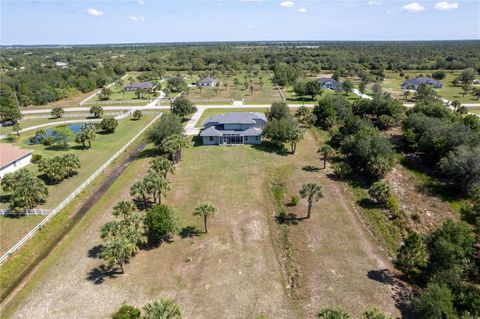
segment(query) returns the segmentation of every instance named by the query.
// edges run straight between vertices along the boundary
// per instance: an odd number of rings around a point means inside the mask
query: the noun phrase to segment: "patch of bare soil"
[[[422,185],[415,176],[398,163],[386,178],[395,195],[398,199],[401,208],[407,216],[406,221],[409,227],[414,230],[423,234],[428,233],[437,228],[446,221],[450,219],[455,220],[459,218],[458,214],[453,210],[447,202],[442,201],[439,197],[433,196],[422,190]]]

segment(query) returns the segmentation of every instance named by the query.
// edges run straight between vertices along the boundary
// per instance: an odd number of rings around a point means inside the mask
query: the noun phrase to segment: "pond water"
[[[42,136],[33,136],[27,143],[31,145],[36,144],[41,144],[43,140],[51,136],[54,130],[59,127],[66,127],[75,134],[78,134],[80,130],[83,123],[74,123],[70,124],[59,126],[54,127],[47,130],[45,132]]]

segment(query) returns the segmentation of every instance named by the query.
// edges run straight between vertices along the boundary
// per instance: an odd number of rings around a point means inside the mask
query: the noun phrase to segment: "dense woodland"
[[[446,42],[311,42],[261,43],[186,44],[122,46],[100,46],[56,47],[38,48],[34,47],[4,48],[0,53],[0,92],[2,96],[2,105],[8,102],[4,99],[14,99],[20,105],[40,105],[55,101],[82,92],[88,92],[106,85],[129,71],[144,71],[143,80],[154,79],[164,75],[168,71],[205,71],[210,73],[221,72],[253,72],[257,70],[266,70],[275,71],[276,79],[279,84],[291,82],[304,72],[318,72],[322,70],[337,70],[343,74],[357,75],[368,70],[372,75],[381,77],[384,70],[416,70],[480,68],[480,41],[448,41]],[[56,62],[68,63],[68,68],[63,69],[56,66]]]

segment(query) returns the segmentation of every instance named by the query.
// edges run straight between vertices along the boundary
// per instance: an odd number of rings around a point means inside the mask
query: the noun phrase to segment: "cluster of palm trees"
[[[254,77],[257,76],[258,80],[258,86],[259,84],[261,91],[263,88],[264,82],[263,75],[259,73],[256,72],[255,74],[251,73],[246,73],[243,77],[243,84],[246,90],[250,89],[251,95],[255,94],[254,93]],[[233,81],[233,85],[234,83],[236,90],[238,87],[241,83],[239,79],[234,77]]]

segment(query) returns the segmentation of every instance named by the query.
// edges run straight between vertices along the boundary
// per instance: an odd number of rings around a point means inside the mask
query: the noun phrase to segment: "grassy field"
[[[172,243],[163,244],[158,248],[140,251],[126,266],[126,275],[105,276],[99,269],[101,262],[94,253],[101,241],[99,235],[101,226],[112,218],[111,210],[118,200],[129,198],[129,186],[144,175],[149,158],[139,158],[133,162],[100,200],[90,209],[85,218],[50,257],[4,312],[15,318],[38,316],[51,318],[74,317],[107,317],[124,303],[140,306],[154,299],[170,296],[180,305],[186,318],[253,318],[262,314],[272,318],[298,318],[313,317],[320,307],[330,305],[341,305],[356,316],[367,307],[376,306],[387,312],[398,315],[391,286],[379,281],[375,275],[391,266],[369,239],[357,217],[352,203],[345,191],[343,184],[328,177],[329,170],[322,171],[316,151],[321,138],[309,131],[304,141],[299,144],[296,155],[277,154],[262,147],[194,147],[186,150],[175,174],[170,177],[172,189],[165,202],[177,207],[182,227],[189,226],[201,228],[202,221],[193,216],[193,209],[199,202],[210,201],[219,209],[217,215],[209,221],[209,234],[191,238],[175,237]],[[284,196],[280,200],[286,203],[307,180],[323,184],[325,197],[315,205],[311,220],[297,220],[290,225],[280,225],[274,220],[275,210],[270,191],[272,183],[283,183]],[[289,243],[290,265],[299,271],[296,287],[288,287],[284,271],[285,242]],[[305,215],[306,203],[303,199],[297,207],[286,207],[288,213],[301,217]],[[292,298],[292,289],[300,298]],[[285,227],[289,237],[285,241]]]
[[[77,175],[71,177],[55,185],[48,185],[49,195],[45,203],[38,206],[40,208],[53,209],[102,165],[138,132],[142,128],[155,117],[153,115],[147,115],[138,121],[134,121],[127,118],[119,122],[119,126],[114,134],[97,134],[97,138],[93,143],[91,149],[84,150],[76,146],[73,142],[68,150],[59,150],[55,148],[48,148],[42,145],[25,145],[25,143],[34,133],[33,131],[28,134],[22,135],[16,144],[23,147],[31,149],[37,154],[40,154],[45,157],[51,157],[68,153],[72,153],[78,155],[82,166],[79,170]],[[0,227],[2,230],[1,240],[2,238],[0,253],[3,253],[11,247],[10,243],[15,242],[28,232],[30,225],[35,223],[38,217],[28,217],[19,219],[11,218],[0,218]],[[8,207],[7,197],[3,197],[0,204],[2,208]],[[28,168],[40,174],[36,165],[30,164]],[[25,225],[21,222],[25,220]]]
[[[230,112],[257,112],[264,113],[269,109],[265,108],[209,108],[211,109],[206,109],[202,114],[202,115],[196,124],[195,127],[200,128],[203,126],[203,122],[209,117],[219,114]]]
[[[454,100],[458,100],[464,103],[480,103],[470,92],[463,97],[461,87],[454,87],[451,82],[460,75],[461,71],[456,71],[446,70],[446,78],[439,81],[443,83],[444,87],[438,90],[438,92],[441,97],[451,101]],[[400,88],[401,85],[405,79],[400,76],[398,72],[389,71],[385,71],[385,79],[381,86],[387,91],[391,93],[395,98],[403,99],[403,94]],[[409,75],[411,79],[421,75],[426,76],[430,76],[433,71],[431,70],[424,70],[422,71],[419,70],[415,71],[404,71],[405,75]]]
[[[254,78],[253,81],[254,90],[253,91],[253,96],[250,88],[246,89],[244,83],[246,83],[242,74],[234,75],[220,74],[216,76],[217,80],[222,82],[220,88],[217,93],[216,87],[205,87],[200,90],[199,88],[191,88],[187,98],[191,99],[194,103],[204,104],[205,103],[229,104],[234,100],[243,100],[248,104],[266,104],[281,100],[281,98],[267,74],[262,75],[263,86],[261,86],[258,78]],[[198,75],[195,74],[188,78],[188,82],[194,82],[198,79]],[[240,83],[237,87],[233,84],[236,77]]]
[[[467,109],[470,110],[468,111],[474,114],[480,115],[480,107],[471,107]]]

